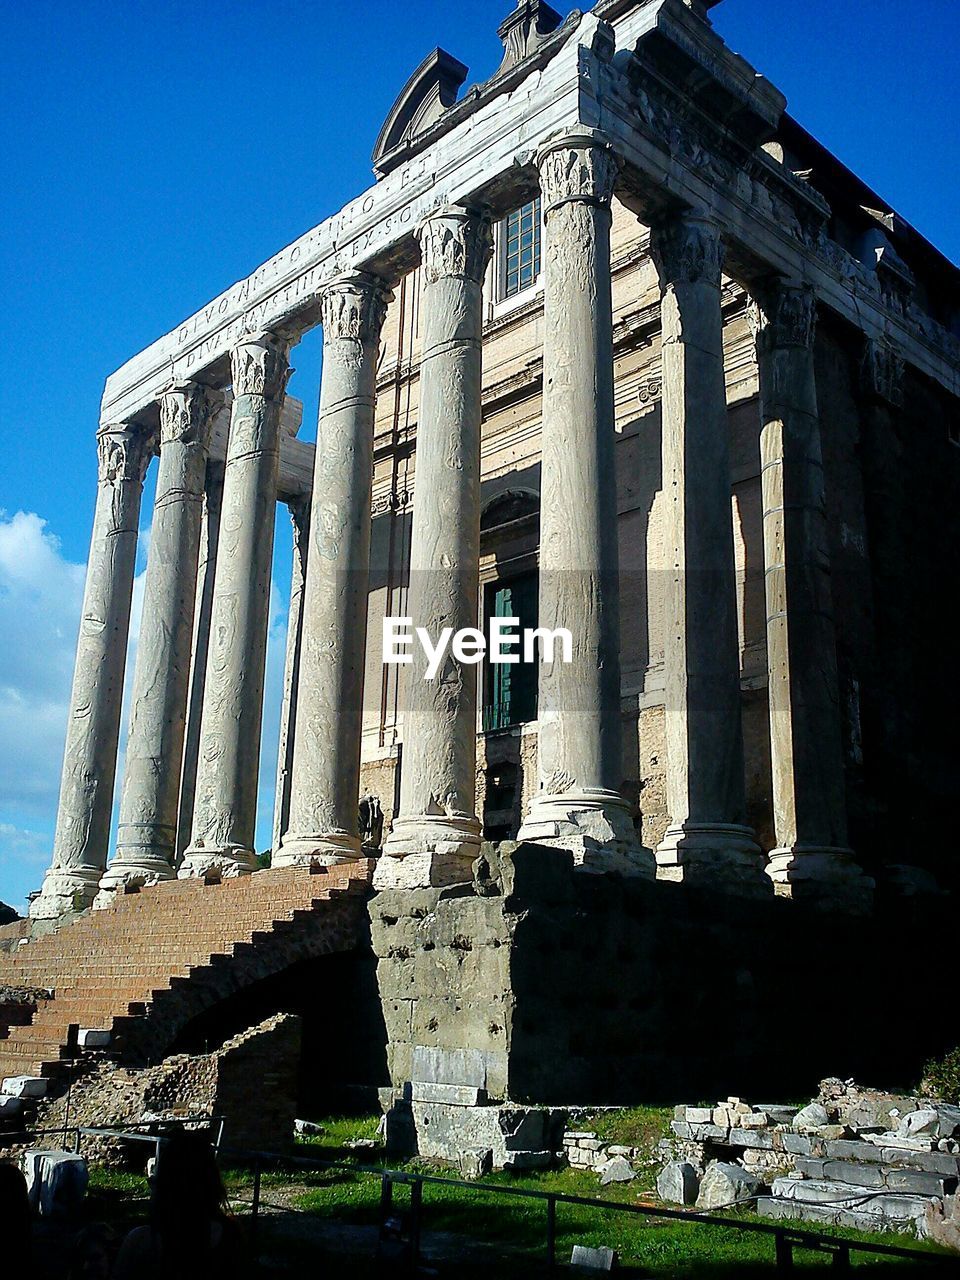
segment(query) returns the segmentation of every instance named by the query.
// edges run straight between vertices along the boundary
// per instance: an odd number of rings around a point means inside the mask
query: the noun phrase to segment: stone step
[[[952,1176],[960,1175],[960,1155],[941,1152],[924,1152],[893,1146],[880,1146],[852,1139],[829,1141],[824,1144],[826,1159],[849,1160],[858,1163],[875,1163],[922,1170]]]
[[[872,1190],[855,1184],[793,1177],[781,1177],[774,1180],[771,1190],[774,1199],[805,1205],[822,1205],[831,1209],[856,1211],[888,1220],[911,1223],[922,1217],[931,1197],[915,1194]]]
[[[820,1180],[845,1186],[854,1185],[869,1190],[890,1190],[932,1196],[951,1194],[957,1189],[958,1176],[878,1164],[859,1164],[849,1161],[796,1158],[795,1169],[807,1179]]]

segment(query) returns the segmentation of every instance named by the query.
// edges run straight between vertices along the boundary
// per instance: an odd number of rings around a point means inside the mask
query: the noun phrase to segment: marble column
[[[322,298],[323,362],[307,571],[303,611],[303,637],[297,693],[297,727],[294,741],[289,820],[274,865],[329,863],[359,857],[358,813],[363,689],[370,557],[374,419],[380,334],[390,295],[381,280],[364,272],[339,278],[328,287]]]
[[[763,875],[763,858],[746,823],[739,652],[727,414],[720,291],[723,250],[718,227],[706,219],[688,213],[651,233],[651,250],[660,276],[662,331],[662,477],[666,546],[672,561],[665,575],[664,646],[669,829],[656,853],[660,879],[715,883],[749,893],[771,891]]]
[[[849,905],[851,896],[867,902],[872,886],[848,848],[841,717],[826,518],[826,504],[814,364],[815,296],[809,287],[773,281],[755,291],[761,422],[761,447],[768,680],[774,811],[777,844],[766,868],[778,894]]]
[[[197,580],[190,681],[178,815],[177,865],[190,842],[194,808],[196,776],[199,753],[202,707],[205,684],[223,489],[224,464],[221,459],[207,461]]]
[[[125,668],[143,481],[154,450],[154,433],[141,428],[121,425],[104,427],[98,432],[99,485],[72,689],[52,864],[45,877],[41,893],[31,904],[30,915],[37,919],[53,919],[71,910],[90,907],[106,864],[110,832]]]
[[[179,876],[236,875],[256,869],[255,836],[264,682],[280,444],[280,417],[287,377],[289,343],[279,336],[262,332],[240,341],[231,354],[233,401],[224,477],[223,500],[201,730],[192,837],[179,870]]]
[[[174,387],[162,396],[160,407],[160,454],[136,661],[115,856],[101,881],[96,907],[106,906],[127,886],[149,884],[174,877],[178,804],[185,729],[205,476],[212,414],[222,398],[197,383],[186,383]]]
[[[572,636],[572,662],[562,662],[559,651],[538,670],[538,789],[518,837],[571,850],[576,864],[597,872],[611,870],[653,876],[653,857],[640,846],[629,805],[619,792],[623,781],[619,601],[619,569],[610,258],[611,201],[619,162],[603,136],[587,129],[552,140],[538,153],[544,220],[544,317],[540,535],[539,628],[566,628]]]
[[[288,503],[293,534],[291,583],[289,603],[275,798],[272,848],[275,865],[282,838],[288,827],[298,704],[297,696],[302,649],[303,619],[303,605],[308,549],[310,506],[310,498],[301,498]]]
[[[425,628],[435,642],[443,628],[477,628],[479,611],[479,555],[482,283],[493,244],[487,218],[463,207],[445,207],[426,218],[418,232],[422,256],[422,315],[423,337],[408,605],[413,625]],[[436,678],[428,681],[422,647],[413,645],[413,663],[404,668],[403,745],[399,812],[376,869],[375,885],[384,888],[451,884],[467,880],[480,845],[480,825],[475,812],[478,666],[460,661],[449,648]]]

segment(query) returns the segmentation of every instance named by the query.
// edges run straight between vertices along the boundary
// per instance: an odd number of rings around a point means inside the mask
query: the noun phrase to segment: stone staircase
[[[120,1056],[152,1022],[162,1024],[164,1034],[176,1025],[175,1007],[181,1017],[194,992],[212,1004],[219,988],[230,994],[229,968],[247,965],[255,979],[299,960],[297,942],[309,936],[317,950],[347,950],[355,941],[372,875],[372,861],[364,860],[330,867],[272,869],[210,885],[200,880],[171,881],[122,896],[113,904],[0,956],[0,985],[51,990],[51,998],[40,1002],[30,1024],[0,1028],[0,1079],[4,1093],[19,1092],[23,1076],[37,1083],[26,1092],[38,1092],[64,1078],[71,1027],[79,1028],[81,1045],[109,1046]],[[328,922],[331,939],[314,941]]]
[[[757,1199],[757,1212],[764,1217],[856,1228],[865,1231],[911,1230],[920,1236],[926,1235],[924,1222],[932,1203],[956,1193],[960,1176],[960,1158],[955,1152],[921,1151],[854,1140],[827,1142],[827,1158],[796,1157],[794,1174],[773,1179],[770,1196]]]

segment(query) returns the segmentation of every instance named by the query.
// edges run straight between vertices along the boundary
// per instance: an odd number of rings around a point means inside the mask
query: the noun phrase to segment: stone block
[[[916,1152],[888,1146],[879,1149],[881,1161],[886,1164],[932,1172],[941,1173],[946,1176],[956,1176],[960,1171],[960,1159],[955,1155],[937,1152]]]
[[[822,1162],[822,1177],[826,1179],[872,1189],[877,1189],[886,1185],[884,1167],[876,1164],[859,1164],[846,1161],[827,1160]],[[817,1177],[814,1173],[807,1177]]]
[[[746,1130],[742,1128],[731,1128],[728,1139],[730,1145],[746,1148],[772,1150],[774,1145],[772,1133],[756,1130]]]
[[[416,1045],[413,1050],[412,1079],[419,1083],[456,1085],[486,1088],[487,1068],[485,1053],[476,1049],[447,1049]]]
[[[690,1106],[677,1109],[685,1113],[675,1118],[686,1121],[689,1124],[708,1124],[712,1123],[713,1110],[709,1108],[695,1107]]]
[[[922,1108],[907,1113],[901,1117],[896,1129],[898,1136],[909,1138],[927,1135],[934,1136],[939,1136],[939,1118],[938,1111],[933,1108]]]
[[[46,1078],[25,1076],[8,1077],[3,1080],[0,1090],[4,1095],[19,1098],[41,1098],[45,1096],[48,1088],[49,1082]]]
[[[469,1086],[428,1083],[414,1080],[411,1085],[411,1097],[413,1102],[438,1103],[468,1107],[480,1106],[486,1102],[486,1090]]]
[[[771,1124],[786,1125],[791,1124],[799,1109],[797,1106],[784,1104],[757,1103],[757,1111],[765,1113]]]
[[[88,1029],[80,1029],[78,1036],[78,1046],[82,1049],[93,1049],[109,1047],[113,1035],[109,1030]]]
[[[0,1119],[5,1120],[12,1120],[18,1118],[23,1109],[23,1102],[21,1098],[12,1096],[0,1095]]]
[[[622,1156],[626,1158],[631,1159],[636,1155],[636,1148],[616,1144],[612,1144],[607,1147],[607,1154],[610,1156]]]
[[[616,1250],[607,1247],[593,1248],[577,1245],[573,1247],[570,1266],[589,1271],[609,1272],[614,1269],[617,1258]]]
[[[886,1173],[886,1186],[891,1190],[911,1193],[934,1197],[940,1197],[955,1190],[957,1185],[957,1177],[950,1178],[934,1173],[917,1170],[889,1169]]]
[[[796,1114],[793,1120],[794,1127],[800,1131],[817,1130],[830,1123],[830,1118],[826,1110],[820,1103],[812,1102]]]
[[[794,1155],[812,1157],[822,1155],[824,1148],[824,1143],[819,1139],[807,1135],[785,1132],[781,1136],[783,1150]]]
[[[606,1186],[615,1183],[623,1183],[633,1181],[636,1176],[636,1172],[628,1160],[621,1156],[615,1156],[597,1168],[601,1175],[601,1186]]]
[[[478,1180],[490,1173],[493,1167],[493,1152],[491,1148],[470,1148],[463,1151],[460,1155],[458,1162],[458,1167],[461,1177],[466,1180]]]
[[[697,1208],[705,1210],[719,1209],[754,1198],[763,1188],[763,1183],[757,1176],[738,1165],[715,1161],[709,1165],[702,1178],[696,1202]]]
[[[657,1180],[657,1193],[660,1199],[668,1203],[687,1205],[695,1203],[699,1189],[699,1177],[697,1171],[692,1164],[682,1161],[672,1161],[663,1168]]]
[[[767,1128],[770,1123],[769,1117],[765,1112],[759,1111],[754,1111],[741,1115],[738,1127],[743,1130],[757,1130]]]
[[[42,1218],[72,1215],[77,1210],[84,1197],[88,1182],[87,1160],[75,1153],[53,1150],[29,1150],[23,1154],[23,1168],[30,1203]]]

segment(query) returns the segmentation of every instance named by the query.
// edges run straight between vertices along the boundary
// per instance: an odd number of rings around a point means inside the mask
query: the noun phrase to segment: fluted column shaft
[[[30,907],[33,918],[55,918],[72,909],[90,907],[106,863],[109,842],[125,668],[143,481],[154,448],[153,433],[124,425],[104,428],[98,434],[99,484],[68,721],[53,857],[40,894]]]
[[[290,815],[275,866],[316,861],[324,863],[359,857],[358,812],[363,687],[370,559],[374,416],[379,339],[389,295],[381,281],[365,273],[345,277],[328,286],[322,301],[324,351],[306,584],[303,605],[303,637],[296,697],[297,715],[290,794]]]
[[[758,290],[755,311],[761,411],[761,449],[768,681],[774,811],[777,844],[766,870],[781,895],[816,897],[867,891],[870,887],[848,848],[840,704],[826,518],[826,503],[814,363],[815,299],[812,289],[774,281]]]
[[[465,208],[447,207],[429,216],[421,225],[423,342],[408,606],[414,625],[427,629],[435,642],[444,626],[456,631],[477,626],[479,606],[479,557],[482,283],[492,244],[488,219]],[[459,660],[449,648],[436,678],[426,679],[426,659],[419,645],[413,646],[413,663],[405,668],[402,769],[399,813],[377,868],[375,883],[381,887],[435,885],[468,880],[472,861],[479,851],[480,827],[475,811],[476,769],[477,666]]]
[[[190,681],[178,814],[177,863],[189,845],[192,830],[197,768],[199,756],[202,708],[205,685],[223,489],[224,461],[208,459],[206,474],[198,566]]]
[[[539,788],[519,836],[571,850],[575,861],[592,869],[652,874],[652,858],[641,850],[629,807],[619,791],[623,781],[620,655],[619,570],[610,257],[611,201],[619,162],[600,134],[585,130],[550,141],[538,155],[544,217],[544,317],[540,537],[539,627],[568,629],[572,638],[572,662],[564,662],[559,650],[539,669]]]
[[[667,801],[672,823],[657,852],[659,877],[674,880],[719,878],[746,891],[770,889],[762,874],[762,856],[745,821],[745,786],[740,691],[740,671],[721,299],[722,242],[715,224],[688,214],[651,233],[651,249],[660,276],[662,331],[662,472],[666,549],[671,561],[665,584],[666,604],[664,618],[667,761]]]
[[[288,502],[293,533],[291,583],[288,616],[276,784],[272,849],[273,865],[277,865],[277,854],[289,821],[293,760],[298,705],[297,699],[302,650],[303,608],[308,552],[310,505],[309,497]]]
[[[186,716],[206,464],[211,417],[221,398],[194,382],[172,388],[161,398],[160,457],[136,660],[115,856],[102,879],[96,906],[108,906],[115,893],[128,884],[147,884],[174,877],[177,816]]]
[[[262,713],[280,442],[280,416],[288,373],[288,343],[280,337],[263,332],[240,342],[231,354],[233,401],[224,477],[223,500],[201,730],[192,837],[179,871],[180,878],[211,873],[233,875],[256,869],[255,838]]]

